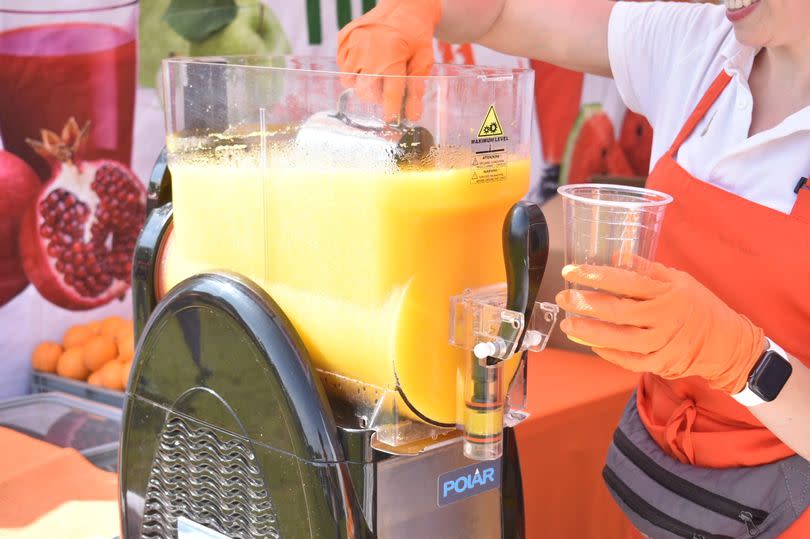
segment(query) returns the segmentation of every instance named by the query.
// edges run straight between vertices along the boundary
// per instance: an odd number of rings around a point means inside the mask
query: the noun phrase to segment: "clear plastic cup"
[[[562,185],[558,190],[563,199],[564,236],[565,242],[564,258],[565,264],[586,264],[619,267],[640,271],[647,270],[654,258],[666,206],[674,200],[670,195],[649,189],[619,185],[599,184]],[[588,289],[590,288],[565,282],[566,289]],[[572,317],[571,313],[566,313],[566,317]]]

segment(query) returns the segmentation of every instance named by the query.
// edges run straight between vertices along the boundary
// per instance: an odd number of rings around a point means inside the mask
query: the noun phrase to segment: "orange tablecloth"
[[[117,500],[117,475],[98,469],[74,449],[64,449],[35,439],[12,430],[0,427],[0,529],[26,526],[64,502],[72,500]]]
[[[531,416],[516,428],[516,435],[521,466],[526,516],[526,531],[528,539],[623,539],[630,527],[602,482],[601,472],[605,456],[620,415],[638,379],[638,375],[623,370],[595,356],[553,349],[529,357],[528,406]]]

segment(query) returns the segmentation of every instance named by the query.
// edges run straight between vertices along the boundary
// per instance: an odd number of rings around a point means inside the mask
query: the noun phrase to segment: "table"
[[[547,348],[541,353],[529,357],[528,390],[528,406],[531,416],[515,429],[522,474],[526,520],[526,536],[530,539],[623,539],[631,528],[602,482],[601,471],[613,432],[628,398],[638,382],[638,375],[619,368],[593,355]]]
[[[73,500],[118,500],[117,475],[97,468],[74,449],[58,447],[0,426],[0,529],[28,526],[34,521],[65,502]]]

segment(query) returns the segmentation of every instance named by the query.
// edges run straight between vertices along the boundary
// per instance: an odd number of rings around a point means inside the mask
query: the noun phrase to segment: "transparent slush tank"
[[[533,73],[529,70],[437,65],[429,78],[357,76],[357,85],[371,91],[390,84],[404,84],[409,95],[423,94],[421,116],[414,121],[382,122],[382,107],[366,102],[346,86],[332,61],[309,58],[222,57],[218,58],[173,58],[164,62],[163,77],[174,210],[172,249],[163,269],[168,286],[206,270],[228,270],[247,276],[268,291],[298,330],[328,388],[375,415],[386,399],[401,418],[443,429],[463,424],[464,372],[470,353],[448,343],[449,299],[465,291],[505,281],[501,232],[506,211],[529,190]],[[504,363],[503,390],[511,382],[520,363],[517,355]],[[388,439],[392,445],[409,440],[406,435]]]

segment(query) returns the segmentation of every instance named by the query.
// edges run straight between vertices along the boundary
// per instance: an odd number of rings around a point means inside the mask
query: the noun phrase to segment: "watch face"
[[[787,381],[792,372],[792,366],[787,360],[777,353],[773,351],[768,351],[755,368],[749,379],[749,386],[753,392],[766,401],[771,401],[775,399]]]

